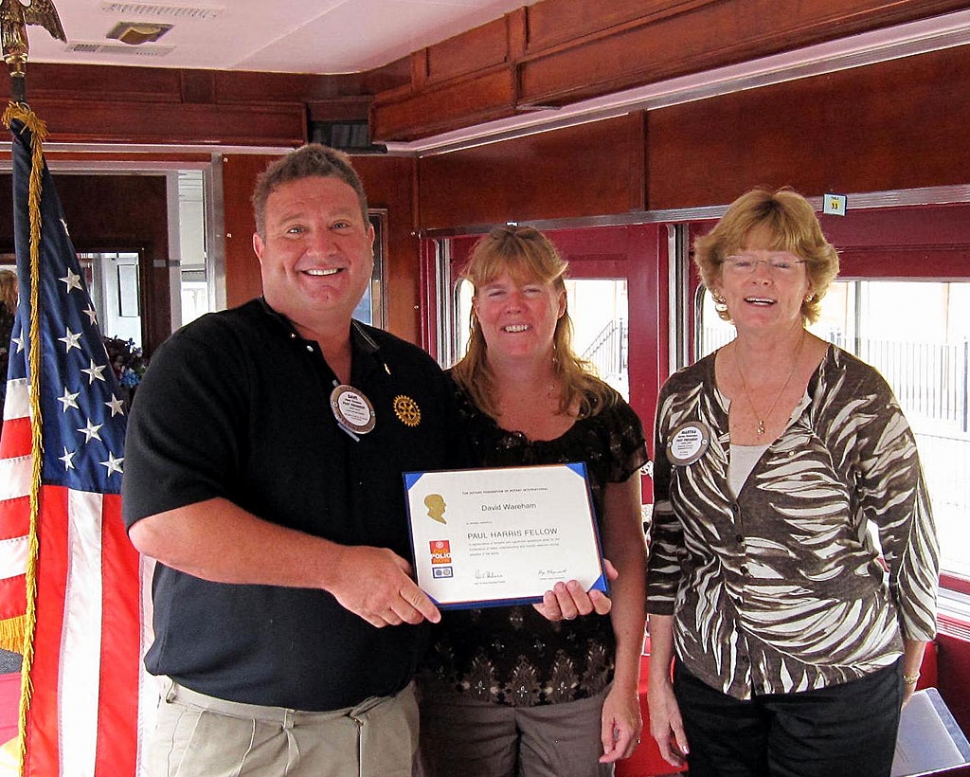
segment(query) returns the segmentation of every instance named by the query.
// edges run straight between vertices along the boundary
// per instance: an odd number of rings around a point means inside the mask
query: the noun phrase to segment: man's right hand
[[[440,611],[411,578],[412,569],[409,563],[389,549],[366,546],[346,546],[340,551],[333,580],[326,588],[344,608],[356,614],[378,628],[406,623],[417,624],[424,620],[436,623],[441,619]]]

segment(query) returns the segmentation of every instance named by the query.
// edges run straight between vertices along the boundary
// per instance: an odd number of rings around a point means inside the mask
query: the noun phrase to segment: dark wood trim
[[[423,81],[413,77],[409,88],[378,94],[371,115],[374,139],[379,142],[407,141],[509,115],[532,106],[561,106],[625,89],[637,87],[967,8],[966,0],[848,0],[834,5],[830,0],[779,0],[775,2],[687,0],[675,3],[606,0],[590,15],[588,0],[546,0],[503,18],[504,24],[492,23],[423,50],[425,61],[438,63]],[[500,46],[505,48],[505,61],[515,74],[512,99],[472,99],[470,95],[490,93],[495,72],[481,69],[482,62],[497,58]],[[493,41],[484,46],[491,56],[470,62],[444,53],[483,48],[482,40],[491,34]]]
[[[648,209],[656,210],[726,204],[753,185],[792,186],[806,196],[820,196],[827,192],[842,193],[888,191],[924,187],[967,184],[970,180],[970,156],[967,152],[966,129],[970,124],[970,101],[965,99],[970,81],[970,46],[962,46],[660,109],[648,112]]]
[[[513,116],[516,88],[513,70],[504,67],[486,74],[478,74],[473,79],[452,81],[445,86],[435,89],[430,88],[415,96],[398,97],[398,92],[378,95],[372,108],[370,120],[372,137],[379,142],[389,139],[412,140],[430,132],[441,131],[457,126]]]
[[[104,101],[92,102],[81,100],[52,100],[38,98],[30,100],[32,108],[47,124],[50,142],[84,143],[144,144],[235,146],[296,146],[306,141],[307,133],[306,111],[304,104],[252,105],[218,105],[143,103],[134,108],[131,104]]]
[[[311,113],[320,116],[332,108],[343,117],[363,118],[368,108],[374,142],[407,141],[512,115],[539,105],[558,106],[672,78],[968,8],[967,0],[778,0],[774,2],[695,0],[599,0],[590,14],[591,0],[543,0],[366,73],[337,75],[291,74],[117,66],[30,64],[27,93],[32,104],[66,107],[50,123],[58,141],[124,143],[133,142],[281,146],[302,142],[306,131],[295,127]],[[266,105],[279,105],[281,123],[259,122]],[[256,115],[256,127],[242,117]]]
[[[505,18],[500,18],[461,35],[426,49],[427,55],[427,85],[431,86],[454,79],[508,64],[509,58],[508,30]]]
[[[608,120],[476,147],[438,156],[418,158],[419,206],[420,229],[429,230],[503,223],[508,221],[587,217],[627,212],[642,208],[644,200],[643,180],[644,176],[643,116],[640,112]]]

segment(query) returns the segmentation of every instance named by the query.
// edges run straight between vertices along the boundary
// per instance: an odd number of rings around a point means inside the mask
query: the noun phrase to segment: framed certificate
[[[466,608],[538,602],[558,581],[578,580],[586,589],[607,590],[597,529],[583,462],[542,466],[405,473],[404,477],[417,583],[441,608]]]

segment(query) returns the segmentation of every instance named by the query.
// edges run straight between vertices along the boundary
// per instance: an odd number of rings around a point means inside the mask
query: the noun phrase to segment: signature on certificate
[[[540,579],[548,579],[553,578],[564,579],[566,572],[566,568],[562,568],[558,569],[543,569],[539,570],[538,575]]]

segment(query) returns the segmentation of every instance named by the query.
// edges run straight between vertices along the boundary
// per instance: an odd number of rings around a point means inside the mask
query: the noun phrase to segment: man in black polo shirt
[[[373,231],[362,186],[344,154],[311,144],[272,164],[262,176],[253,197],[257,229],[252,241],[261,267],[263,297],[235,309],[205,316],[176,332],[154,356],[132,412],[127,434],[124,512],[131,539],[141,552],[158,560],[153,590],[155,641],[145,660],[149,671],[166,679],[150,760],[151,775],[409,776],[418,721],[410,682],[430,623],[439,621],[439,611],[412,580],[402,472],[452,468],[460,461],[459,425],[445,379],[433,360],[417,347],[350,318],[371,277]]]

